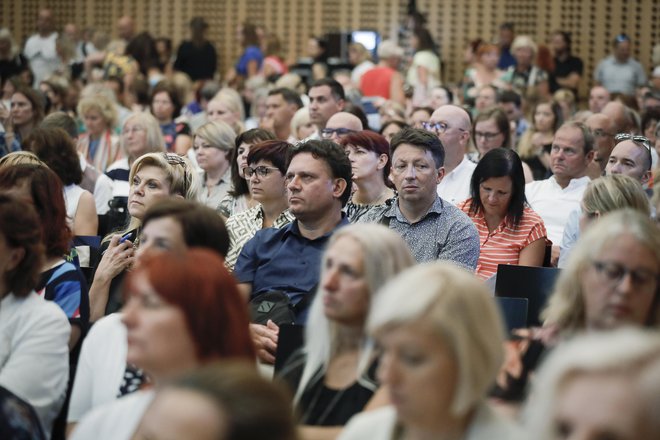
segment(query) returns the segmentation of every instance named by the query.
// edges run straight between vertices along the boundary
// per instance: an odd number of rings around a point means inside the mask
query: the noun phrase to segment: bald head
[[[618,101],[610,101],[602,108],[601,113],[609,117],[613,121],[616,133],[623,133],[628,132],[628,121],[627,119],[625,105]]]
[[[615,124],[611,118],[605,114],[601,113],[590,115],[586,120],[585,124],[591,131],[594,136],[594,144],[595,156],[594,160],[598,163],[602,171],[604,171],[609,157],[615,144],[614,137],[616,130]]]
[[[117,23],[118,36],[122,39],[126,41],[130,41],[135,34],[135,27],[134,20],[129,16],[125,15],[120,17]]]
[[[327,128],[344,128],[349,129],[355,131],[362,131],[363,127],[362,123],[358,117],[350,113],[346,112],[338,112],[331,116],[326,125]]]
[[[356,132],[362,131],[363,127],[362,123],[358,117],[348,112],[338,112],[331,116],[326,124],[325,130],[330,133],[329,139],[338,142],[342,134],[339,134],[338,130],[344,131],[344,135],[351,131]]]
[[[461,107],[454,105],[443,105],[434,111],[429,122],[436,125],[433,130],[441,141],[445,149],[446,156],[445,161],[445,168],[448,174],[462,161],[466,151],[470,136],[471,120],[469,113]]]

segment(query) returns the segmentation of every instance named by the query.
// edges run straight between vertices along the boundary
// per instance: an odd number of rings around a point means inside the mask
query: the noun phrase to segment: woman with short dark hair
[[[476,274],[485,279],[496,274],[498,264],[513,264],[540,267],[543,263],[547,241],[547,234],[542,218],[527,205],[524,192],[525,182],[521,160],[514,151],[502,148],[496,148],[485,154],[479,162],[473,173],[470,186],[471,198],[458,205],[474,222],[479,232],[480,240],[480,252]]]
[[[391,165],[391,160],[389,150],[389,144],[385,137],[376,133],[368,131],[363,131],[345,136],[340,142],[350,160],[352,169],[352,179],[356,188],[346,206],[346,212],[351,222],[356,222],[375,207],[382,207],[386,202],[394,197],[394,192],[389,181],[389,176]]]

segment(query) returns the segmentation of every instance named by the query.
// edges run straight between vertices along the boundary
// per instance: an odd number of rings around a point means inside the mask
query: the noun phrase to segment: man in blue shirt
[[[319,281],[321,258],[329,237],[335,229],[349,223],[341,211],[351,195],[351,164],[342,148],[329,140],[311,140],[298,145],[291,151],[286,175],[289,209],[296,219],[289,225],[280,229],[261,229],[243,248],[238,258],[234,272],[242,292],[249,299],[270,291],[280,291],[286,293],[295,304],[306,295],[312,294]],[[277,341],[277,326],[270,323],[266,326],[251,324],[260,358],[267,362],[273,362]],[[302,310],[300,321],[304,321],[306,310]]]

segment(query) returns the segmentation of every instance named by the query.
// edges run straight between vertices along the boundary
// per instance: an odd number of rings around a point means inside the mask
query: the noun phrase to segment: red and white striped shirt
[[[476,273],[480,278],[487,279],[496,274],[498,264],[519,264],[520,251],[536,240],[543,239],[547,240],[547,232],[542,219],[537,213],[527,206],[525,206],[521,220],[515,229],[508,224],[508,217],[491,233],[488,228],[483,212],[475,215],[469,212],[472,199],[468,199],[457,206],[471,218],[478,230],[480,239],[480,253]]]

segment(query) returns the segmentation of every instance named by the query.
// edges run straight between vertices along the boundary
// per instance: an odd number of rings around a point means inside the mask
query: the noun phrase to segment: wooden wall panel
[[[220,63],[222,73],[234,63],[241,49],[236,45],[236,28],[239,23],[248,20],[276,32],[282,39],[286,57],[290,62],[305,53],[309,37],[332,31],[360,28],[376,29],[386,38],[396,38],[405,19],[407,0],[1,0],[0,5],[0,25],[11,29],[17,41],[22,42],[34,31],[38,9],[49,5],[54,11],[58,26],[71,21],[81,25],[105,30],[116,36],[115,23],[122,14],[134,16],[141,30],[147,30],[156,36],[169,36],[176,44],[188,35],[188,22],[193,16],[201,15],[210,23],[209,36],[220,52]],[[660,42],[660,2],[653,0],[417,0],[418,8],[427,13],[429,28],[441,47],[446,82],[458,81],[464,72],[463,53],[468,42],[478,37],[491,40],[496,37],[499,24],[505,21],[514,22],[518,34],[528,34],[541,44],[547,44],[552,30],[562,29],[573,33],[574,53],[583,58],[588,78],[583,82],[582,93],[591,85],[590,75],[599,60],[610,52],[610,41],[621,32],[627,32],[633,40],[633,54],[650,72],[652,46]]]

